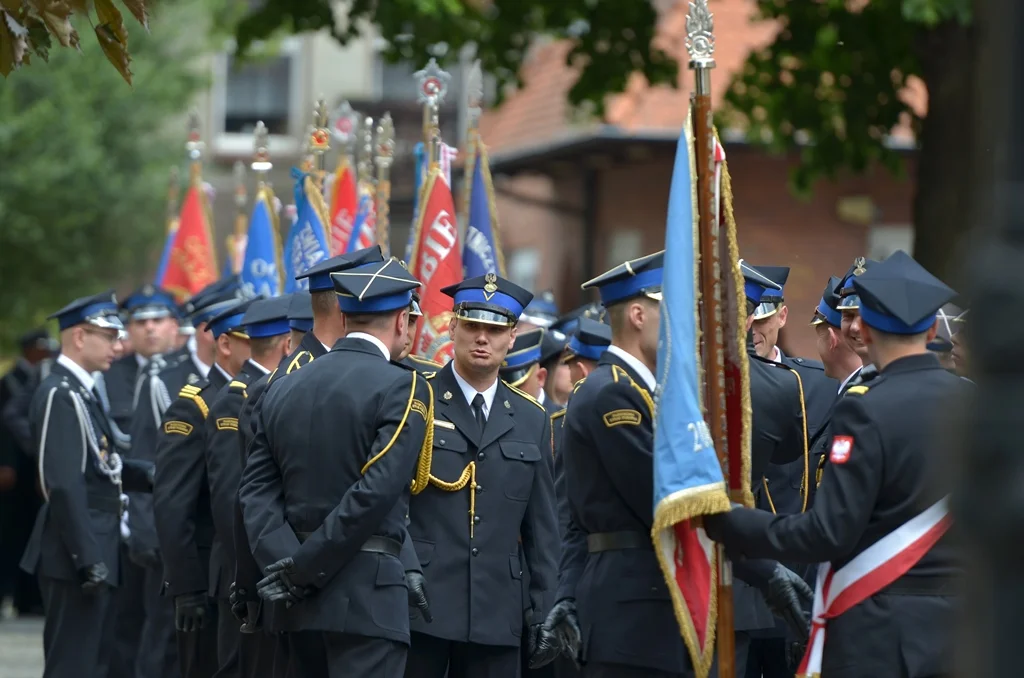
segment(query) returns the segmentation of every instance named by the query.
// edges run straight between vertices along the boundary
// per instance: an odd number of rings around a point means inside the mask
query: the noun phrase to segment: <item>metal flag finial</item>
[[[393,120],[390,112],[386,112],[379,122],[376,132],[377,133],[375,163],[378,168],[390,168],[393,160],[395,145]]]
[[[259,121],[254,131],[254,153],[250,168],[262,176],[272,168],[269,151],[269,132],[263,121]],[[262,182],[263,177],[259,178]]]
[[[314,108],[312,130],[310,137],[310,150],[316,160],[315,167],[321,180],[323,179],[325,164],[324,154],[329,150],[330,133],[328,127],[328,113],[325,99],[321,96],[317,101]]]
[[[413,73],[419,86],[418,101],[426,105],[437,106],[443,103],[448,90],[448,84],[452,76],[438,66],[436,59],[431,58],[425,68]]]
[[[687,31],[686,44],[691,61],[690,68],[713,68],[715,64],[713,57],[715,46],[713,15],[710,11],[707,0],[692,0],[689,4],[689,11],[686,21]]]
[[[188,135],[187,139],[186,148],[189,158],[194,162],[199,162],[202,158],[204,147],[201,137],[199,112],[194,107],[189,113],[187,131]]]
[[[481,62],[478,58],[473,64],[468,74],[466,83],[467,95],[467,114],[468,128],[472,130],[478,126],[480,117],[482,115],[483,97],[484,93],[483,88],[483,78]]]
[[[377,168],[377,188],[375,198],[375,205],[377,240],[383,251],[389,254],[389,215],[391,191],[390,170],[392,165],[395,145],[393,120],[390,113],[386,112],[380,120],[376,132],[376,150],[374,161]]]
[[[351,106],[347,100],[343,100],[339,106],[332,114],[331,134],[341,145],[348,153],[352,153],[352,147],[355,141],[358,128],[360,121],[360,116]]]
[[[373,134],[374,130],[373,118],[368,116],[363,121],[358,130],[358,141],[359,151],[357,163],[357,172],[360,183],[364,184],[368,184],[372,182],[372,170],[374,162]]]
[[[247,192],[245,180],[246,179],[245,166],[244,162],[240,160],[234,163],[233,169],[233,173],[235,181],[235,202],[240,211],[244,210],[247,200]]]

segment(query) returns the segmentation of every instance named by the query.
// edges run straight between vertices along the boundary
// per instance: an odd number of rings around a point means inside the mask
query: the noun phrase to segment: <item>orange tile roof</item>
[[[591,133],[599,123],[572,121],[567,95],[577,75],[565,62],[570,46],[567,41],[553,41],[536,46],[522,68],[523,87],[510,94],[500,108],[484,113],[480,123],[481,134],[493,154],[529,147],[540,147],[561,140]],[[677,90],[666,86],[650,87],[640,74],[634,74],[623,93],[609,96],[603,121],[628,133],[679,130],[687,112],[693,76],[687,67],[688,57],[685,42],[688,2],[677,0],[661,13],[655,44],[676,57],[680,65]],[[757,5],[749,0],[711,0],[710,6],[714,15],[716,42],[716,67],[712,72],[713,106],[719,106],[731,78],[742,66],[750,51],[770,44],[777,28],[773,22],[752,22]],[[927,93],[919,79],[908,87],[904,97],[920,114],[926,110]],[[909,126],[903,124],[893,131],[896,136],[905,139],[910,138]]]

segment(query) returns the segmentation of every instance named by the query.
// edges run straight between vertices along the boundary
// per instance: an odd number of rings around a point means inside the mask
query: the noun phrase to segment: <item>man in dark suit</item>
[[[860,299],[861,336],[879,375],[868,383],[851,387],[838,403],[832,420],[829,457],[813,507],[806,513],[781,517],[756,509],[741,508],[705,518],[707,533],[740,557],[768,557],[819,564],[818,595],[828,586],[827,601],[815,604],[815,626],[799,673],[840,678],[899,675],[911,678],[945,675],[952,664],[951,650],[961,557],[948,537],[947,489],[940,477],[940,421],[971,385],[943,369],[925,345],[935,336],[936,311],[955,294],[902,251],[898,252],[853,279],[852,290]]]
[[[400,554],[405,537],[411,481],[429,474],[429,452],[425,447],[427,419],[433,408],[428,383],[415,372],[390,361],[405,346],[411,290],[420,284],[395,259],[333,273],[339,306],[346,315],[348,335],[311,365],[289,376],[265,394],[250,457],[243,473],[240,497],[252,551],[268,576],[257,585],[262,599],[291,603],[280,622],[300,643],[303,650],[290,655],[298,675],[351,678],[402,675],[409,644],[408,596]],[[330,416],[321,416],[322,403],[329,403]]]
[[[435,398],[432,459],[429,486],[411,500],[409,530],[431,594],[432,624],[414,609],[411,655],[404,675],[421,678],[502,678],[519,675],[521,643],[526,643],[532,656],[549,641],[540,639],[540,626],[550,605],[554,585],[557,530],[550,462],[551,449],[550,424],[543,406],[532,397],[499,379],[499,370],[516,337],[516,323],[532,296],[529,292],[491,273],[443,289],[455,302],[450,327],[455,357],[431,379]],[[524,569],[529,571],[528,603],[522,600]],[[524,609],[529,620],[527,637],[523,639]]]
[[[413,291],[409,312],[410,319],[406,345],[396,357],[396,361],[419,372],[425,376],[435,372],[440,369],[443,365],[426,358],[412,354],[411,352],[417,332],[417,325],[422,316],[422,311],[419,305],[420,297],[418,292]]]
[[[542,404],[549,417],[564,407],[548,399],[545,390],[548,370],[540,365],[545,357],[545,341],[548,337],[548,330],[539,327],[517,333],[515,347],[510,350],[499,371],[500,378],[510,385],[523,391]],[[548,343],[549,353],[552,344]],[[559,347],[556,352],[562,353]]]
[[[109,369],[122,328],[113,294],[107,293],[76,300],[50,317],[57,319],[61,330],[62,353],[33,396],[30,416],[45,503],[37,517],[33,533],[20,566],[39,577],[46,613],[44,632],[45,677],[106,677],[112,644],[112,595],[120,580],[120,519],[123,506],[122,490],[143,491],[152,486],[152,465],[124,462],[113,447],[113,429],[96,393],[93,373]]]
[[[239,650],[239,624],[232,612],[230,601],[236,561],[234,535],[235,509],[242,468],[239,447],[238,418],[248,385],[274,368],[287,353],[290,328],[287,316],[290,296],[254,301],[234,327],[228,327],[227,331],[244,332],[249,338],[250,358],[244,362],[232,381],[215,396],[205,422],[206,452],[206,469],[215,535],[210,558],[210,594],[217,602],[217,648],[220,677],[241,676],[244,669]]]
[[[241,302],[231,299],[214,305],[208,309],[215,315],[202,325],[215,340],[216,356],[208,378],[197,383],[184,385],[165,413],[158,436],[156,453],[158,470],[154,491],[154,512],[156,531],[164,567],[164,595],[173,597],[180,664],[184,678],[212,676],[218,667],[216,609],[209,600],[210,560],[215,533],[206,470],[206,419],[218,393],[237,373],[249,355],[248,337],[236,328],[251,300]]]

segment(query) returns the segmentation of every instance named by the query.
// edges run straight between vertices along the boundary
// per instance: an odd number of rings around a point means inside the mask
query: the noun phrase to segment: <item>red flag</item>
[[[209,211],[204,191],[194,182],[187,190],[181,210],[179,224],[171,250],[167,269],[163,281],[163,287],[181,297],[190,296],[218,279],[218,275],[210,224]]]
[[[358,199],[354,174],[347,157],[343,156],[334,175],[330,193],[330,244],[332,256],[346,252],[351,235],[358,205]]]
[[[422,325],[414,345],[413,353],[438,362],[446,362],[451,359],[453,348],[448,329],[452,313],[452,300],[440,290],[462,280],[462,266],[454,204],[451,189],[439,167],[433,166],[429,172],[419,201],[420,207],[415,229],[415,237],[410,266],[411,273],[423,283],[420,306],[423,313]]]

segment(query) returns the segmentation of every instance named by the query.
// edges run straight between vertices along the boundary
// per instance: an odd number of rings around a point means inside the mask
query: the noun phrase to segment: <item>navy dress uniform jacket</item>
[[[821,486],[811,509],[805,514],[778,517],[764,511],[740,509],[719,516],[707,524],[710,536],[725,543],[731,552],[750,557],[768,557],[812,563],[829,562],[837,569],[936,502],[948,491],[936,477],[943,443],[939,425],[944,411],[969,389],[968,383],[943,369],[933,354],[904,357],[889,364],[870,383],[851,388],[836,406],[832,423],[832,437],[843,436],[850,446],[825,465]],[[913,678],[944,674],[951,665],[953,614],[952,592],[962,567],[949,532],[907,573],[887,588],[830,621],[821,674],[840,678],[897,675]]]
[[[154,511],[156,528],[164,566],[165,594],[174,596],[187,593],[205,592],[209,590],[210,556],[214,539],[214,527],[206,468],[206,446],[205,423],[216,396],[229,381],[215,365],[209,372],[209,378],[194,385],[185,385],[165,413],[158,436],[157,449],[157,471],[154,489]]]
[[[110,407],[110,415],[121,431],[126,433],[130,432],[134,410],[137,381],[140,370],[138,360],[133,353],[114,361],[109,368],[103,375]]]
[[[431,400],[429,383],[413,371],[386,361],[377,346],[360,338],[346,338],[309,368],[291,374],[263,396],[257,428],[239,492],[247,533],[257,562],[262,568],[285,557],[294,557],[293,581],[298,585],[315,587],[315,593],[283,613],[282,627],[289,631],[324,631],[409,642],[408,596],[403,567],[397,553],[405,539],[409,492],[423,446]],[[382,537],[395,544],[396,554],[361,550],[370,537]]]
[[[447,640],[494,646],[519,647],[523,630],[525,612],[536,623],[542,622],[554,601],[557,525],[551,464],[551,436],[548,415],[536,400],[500,380],[482,433],[453,373],[451,362],[430,380],[435,396],[431,485],[411,499],[409,532],[428,587],[433,623],[426,623],[416,609],[410,626],[416,632]],[[523,600],[524,561],[530,577],[528,603]]]

